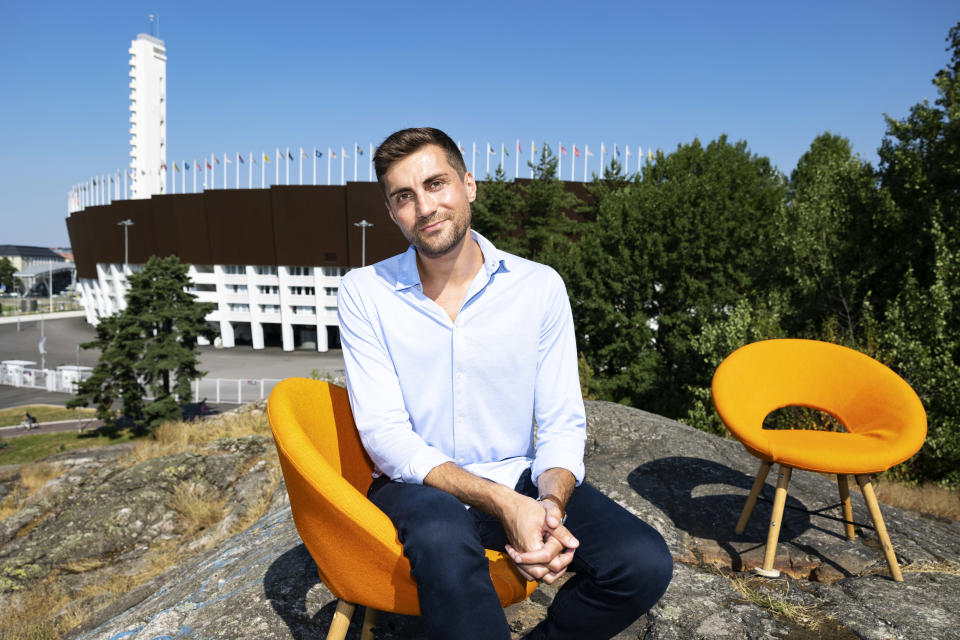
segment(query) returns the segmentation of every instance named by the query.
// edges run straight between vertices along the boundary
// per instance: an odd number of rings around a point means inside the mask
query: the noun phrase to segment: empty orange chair
[[[847,347],[812,340],[780,339],[752,343],[733,352],[719,366],[712,380],[713,403],[723,422],[751,454],[761,459],[760,469],[735,529],[742,534],[772,464],[781,465],[762,567],[756,572],[773,578],[780,574],[773,567],[791,472],[794,468],[837,475],[847,539],[854,538],[847,474],[856,475],[894,580],[903,581],[877,502],[869,474],[882,472],[908,459],[920,449],[926,437],[926,415],[919,397],[903,379],[878,361]],[[772,430],[763,428],[764,419],[773,411],[788,406],[803,406],[827,412],[845,426],[846,432],[800,429]]]
[[[268,401],[268,412],[297,530],[318,567],[320,578],[339,601],[327,639],[343,640],[356,604],[367,606],[361,639],[371,640],[377,610],[412,615],[420,614],[416,588],[394,526],[387,516],[365,497],[372,480],[373,465],[363,448],[353,420],[346,389],[319,381],[292,377],[281,382],[273,390]],[[504,553],[487,550],[492,580],[504,607],[529,597],[537,585],[522,578]]]

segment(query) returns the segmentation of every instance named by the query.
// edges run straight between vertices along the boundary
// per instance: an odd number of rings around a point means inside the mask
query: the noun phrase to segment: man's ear
[[[477,193],[477,185],[474,177],[471,172],[467,171],[464,175],[463,182],[467,192],[468,202],[472,203],[475,201]]]

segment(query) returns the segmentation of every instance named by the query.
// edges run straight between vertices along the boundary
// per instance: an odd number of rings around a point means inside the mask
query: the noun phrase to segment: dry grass
[[[14,492],[4,498],[0,503],[0,521],[19,511],[24,505],[26,501],[26,497],[18,487]]]
[[[45,485],[49,481],[65,473],[67,469],[60,465],[39,462],[37,463],[25,465],[20,468],[20,484],[24,489],[28,495],[33,494]]]
[[[180,484],[175,488],[169,502],[169,506],[179,514],[187,532],[190,533],[205,529],[221,521],[226,513],[226,499],[198,483],[188,481]]]
[[[271,433],[266,413],[262,411],[240,411],[200,422],[172,422],[162,425],[155,430],[153,438],[137,441],[133,450],[127,459],[130,464],[137,464],[142,461],[189,451],[193,451],[218,439],[254,435],[270,436]]]
[[[183,562],[188,554],[185,550],[190,538],[222,521],[227,512],[225,500],[217,491],[196,483],[184,482],[176,487],[169,504],[181,517],[183,528],[180,538],[152,546],[133,574],[122,573],[122,567],[115,567],[100,559],[84,559],[66,563],[46,579],[30,584],[7,599],[0,621],[0,638],[7,640],[53,640],[80,624],[93,612],[84,601],[89,598],[101,597],[109,600],[123,595]],[[181,422],[169,423],[158,428],[153,438],[139,441],[123,463],[131,466],[150,459],[198,449],[220,438],[271,434],[265,411],[247,410],[198,422]],[[230,531],[213,537],[203,546],[208,547],[219,542],[225,537],[242,531],[265,513],[275,488],[280,480],[280,471],[275,459],[268,456],[269,480],[258,501]],[[39,488],[58,474],[53,466],[40,463],[27,470],[24,486]],[[91,582],[75,593],[68,593],[57,580],[57,573],[81,574],[91,572]],[[0,504],[0,517],[20,509],[25,501],[24,489],[20,489]]]
[[[898,483],[887,480],[880,480],[875,487],[878,500],[889,505],[918,511],[936,516],[953,519],[960,519],[960,492],[942,487],[931,485],[912,486]]]
[[[724,576],[730,581],[735,590],[749,601],[782,617],[802,627],[815,631],[820,628],[825,619],[817,613],[816,607],[797,604],[790,602],[787,598],[790,589],[788,581],[774,582],[761,577],[724,571],[719,565],[715,565],[711,568],[715,574]]]

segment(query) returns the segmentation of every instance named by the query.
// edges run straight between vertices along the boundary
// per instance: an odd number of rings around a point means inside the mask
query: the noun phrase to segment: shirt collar
[[[400,255],[395,290],[401,290],[416,286],[422,287],[417,264],[415,247],[411,244],[404,254]],[[506,262],[510,255],[497,249],[494,245],[475,230],[470,229],[471,238],[478,243],[484,258],[483,268],[487,276],[491,276],[502,268],[506,271]]]

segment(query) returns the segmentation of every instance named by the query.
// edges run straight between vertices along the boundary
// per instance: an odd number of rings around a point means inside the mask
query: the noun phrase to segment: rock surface
[[[846,541],[841,523],[793,510],[784,518],[776,564],[784,575],[775,581],[753,577],[749,570],[761,563],[770,505],[760,501],[743,535],[732,532],[759,463],[739,445],[652,414],[613,404],[592,402],[588,404],[587,480],[663,533],[676,560],[675,576],[665,596],[649,613],[616,637],[651,640],[711,638],[736,639],[960,639],[960,523],[881,506],[906,582],[892,582],[871,530],[857,526],[857,540]],[[336,601],[317,576],[315,565],[297,535],[281,484],[266,515],[250,527],[210,549],[198,553],[96,613],[66,637],[76,640],[179,638],[325,639]],[[108,457],[74,465],[87,471],[66,473],[44,488],[35,508],[0,521],[0,581],[0,589],[45,575],[62,563],[110,556],[136,567],[137,547],[152,537],[168,535],[175,523],[157,506],[176,481],[206,482],[233,496],[229,504],[242,504],[258,485],[256,460],[272,455],[271,444],[260,437],[220,444],[201,454],[186,454],[137,470],[113,471]],[[812,510],[838,503],[836,481],[812,473],[796,472],[791,483],[789,506]],[[543,617],[556,587],[541,586],[532,598],[506,611],[517,638]],[[375,635],[379,640],[425,639],[419,618],[382,614]],[[855,522],[871,523],[859,493],[853,493]],[[73,495],[73,508],[43,511],[59,495]],[[359,614],[347,638],[358,638]],[[772,500],[773,473],[763,494]],[[838,516],[836,507],[822,513]]]

